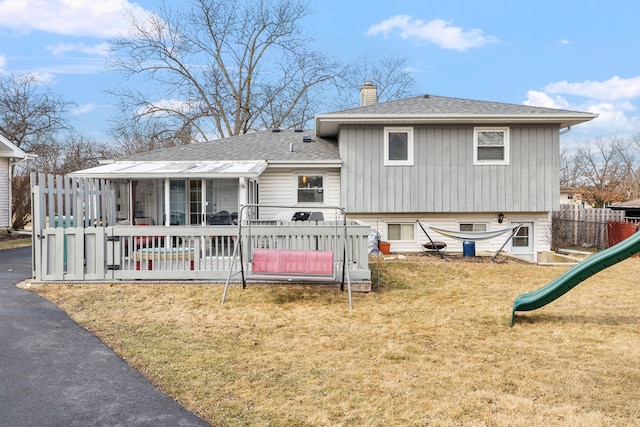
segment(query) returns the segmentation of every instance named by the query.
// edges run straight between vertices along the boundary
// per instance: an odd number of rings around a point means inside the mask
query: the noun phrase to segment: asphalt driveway
[[[78,325],[52,303],[29,291],[18,288],[15,284],[31,276],[31,247],[0,251],[0,426],[205,426],[209,425],[156,388],[92,334]]]

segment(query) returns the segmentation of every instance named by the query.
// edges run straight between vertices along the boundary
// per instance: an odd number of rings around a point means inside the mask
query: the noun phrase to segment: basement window
[[[387,232],[388,240],[393,241],[415,241],[415,223],[389,223],[387,226]]]
[[[462,232],[483,232],[487,231],[488,227],[487,228],[487,223],[460,223],[459,226],[459,230]]]

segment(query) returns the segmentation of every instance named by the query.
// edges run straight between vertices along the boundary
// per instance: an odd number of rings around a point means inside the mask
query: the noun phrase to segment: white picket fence
[[[225,281],[233,263],[238,231],[237,226],[136,226],[115,224],[114,195],[109,181],[77,178],[67,178],[32,174],[32,197],[34,248],[33,277],[39,281],[71,281],[160,280],[164,281],[195,280]],[[328,250],[334,251],[336,277],[341,276],[343,269],[347,267],[351,281],[370,282],[370,271],[368,265],[368,238],[371,228],[349,221],[344,235],[344,227],[333,222],[299,222],[265,221],[251,224],[249,233],[242,232],[243,260],[250,259],[250,248],[265,247],[283,249]],[[347,239],[349,257],[346,263],[342,238]]]

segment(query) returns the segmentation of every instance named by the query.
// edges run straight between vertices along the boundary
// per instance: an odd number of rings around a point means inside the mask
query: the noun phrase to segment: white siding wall
[[[9,190],[10,183],[9,170],[9,158],[0,158],[0,227],[9,227],[11,224],[11,220],[9,217],[9,210],[11,201],[9,198],[10,193]]]
[[[260,176],[259,187],[259,204],[266,205],[296,206],[290,209],[262,208],[260,211],[260,219],[274,219],[280,212],[288,212],[293,213],[297,211],[323,211],[326,220],[334,220],[334,211],[330,209],[324,209],[318,205],[296,204],[296,175],[301,173],[312,174],[324,174],[326,178],[324,206],[340,206],[340,174],[339,170],[320,170],[298,169],[294,170],[290,169],[268,169]]]
[[[458,231],[460,223],[471,222],[482,222],[488,224],[488,230],[498,230],[509,226],[509,222],[526,221],[534,223],[534,252],[550,250],[551,235],[549,215],[544,212],[519,213],[511,214],[505,212],[504,222],[500,224],[497,219],[497,214],[490,214],[478,213],[474,214],[464,213],[438,214],[386,214],[382,215],[360,214],[348,214],[349,220],[360,220],[370,225],[373,229],[377,229],[383,240],[387,240],[387,223],[400,223],[415,224],[415,241],[391,241],[391,251],[401,253],[421,252],[423,244],[429,240],[416,223],[416,219],[420,220],[423,225],[428,224],[444,229]],[[476,242],[476,252],[485,251],[494,253],[499,250],[510,234],[506,233],[493,239]],[[429,234],[432,240],[445,242],[447,246],[447,252],[463,252],[463,242],[457,239],[449,238],[427,228]],[[505,246],[504,251],[508,251],[509,247]]]

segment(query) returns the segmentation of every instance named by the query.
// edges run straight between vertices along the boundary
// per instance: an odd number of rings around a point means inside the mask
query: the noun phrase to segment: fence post
[[[43,208],[41,202],[41,186],[35,185],[36,181],[35,174],[32,174],[31,178],[32,186],[31,190],[32,212],[32,241],[33,245],[32,256],[32,276],[38,280],[42,280],[42,234],[44,227],[43,223],[44,217],[42,210]]]

